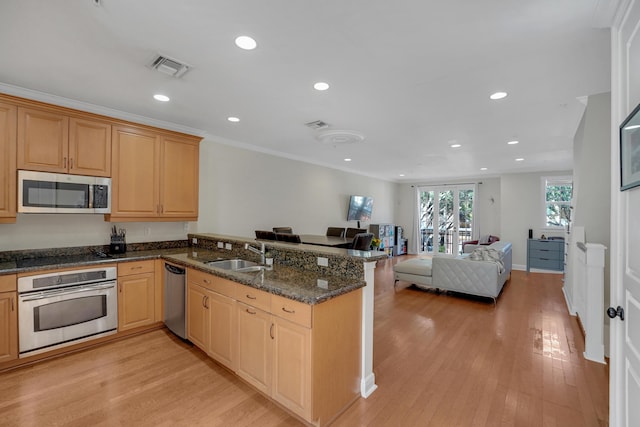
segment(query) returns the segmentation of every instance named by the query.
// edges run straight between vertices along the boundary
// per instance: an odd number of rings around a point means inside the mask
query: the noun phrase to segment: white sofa
[[[496,299],[499,295],[506,281],[510,275],[512,267],[512,246],[510,242],[499,241],[482,248],[495,250],[498,255],[502,265],[492,261],[477,261],[471,259],[473,254],[465,254],[457,256],[440,254],[436,254],[432,259],[423,259],[419,258],[399,263],[394,266],[394,279],[407,281],[421,288],[432,288],[463,293],[478,296]]]

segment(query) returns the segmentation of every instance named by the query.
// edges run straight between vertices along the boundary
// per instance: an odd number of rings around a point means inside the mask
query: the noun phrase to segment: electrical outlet
[[[222,242],[217,242],[217,248],[222,249],[224,248],[224,243]]]
[[[145,227],[144,232],[145,236],[147,236],[151,235],[151,228],[149,227]]]
[[[232,244],[230,243],[226,243],[225,245],[225,249],[228,250],[232,250]]]
[[[318,256],[317,261],[318,266],[328,267],[328,258],[323,257],[319,257]]]
[[[328,289],[328,281],[326,280],[321,279],[317,279],[317,286],[323,289]]]
[[[197,245],[198,241],[196,237],[193,237],[192,239],[192,243],[193,245]]]

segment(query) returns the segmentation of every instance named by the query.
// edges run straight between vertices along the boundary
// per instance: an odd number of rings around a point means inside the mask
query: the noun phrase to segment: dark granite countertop
[[[196,251],[185,247],[177,248],[134,251],[116,255],[102,256],[95,254],[61,255],[0,262],[0,275],[40,271],[44,270],[97,265],[140,260],[163,258],[176,264],[197,269],[206,272],[240,283],[278,295],[309,304],[316,304],[365,286],[365,279],[355,279],[346,277],[320,274],[316,272],[288,266],[275,265],[272,270],[266,270],[259,272],[242,273],[206,266],[204,262],[220,258],[220,253],[200,248]]]
[[[214,274],[221,277],[274,294],[312,305],[322,302],[365,286],[364,278],[359,280],[339,276],[325,275],[288,266],[276,265],[270,270],[265,269],[259,272],[237,272],[206,266],[205,262],[219,258],[218,253],[214,252],[198,250],[199,251],[163,256],[166,260],[177,264]]]

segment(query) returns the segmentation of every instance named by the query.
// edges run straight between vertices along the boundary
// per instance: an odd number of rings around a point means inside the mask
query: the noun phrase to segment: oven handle
[[[73,294],[77,293],[94,291],[112,288],[115,288],[115,283],[87,286],[79,288],[75,288],[71,290],[59,290],[44,292],[36,296],[31,297],[27,296],[23,297],[22,301],[25,302],[39,300],[56,296],[60,296]]]

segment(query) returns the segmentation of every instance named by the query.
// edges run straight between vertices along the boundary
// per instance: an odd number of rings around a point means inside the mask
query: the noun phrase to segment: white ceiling
[[[12,85],[170,123],[200,131],[214,140],[393,181],[417,181],[572,168],[572,141],[584,108],[578,98],[610,90],[609,29],[596,28],[599,0],[444,0],[219,0],[102,0],[99,7],[91,0],[1,0],[0,11],[0,91],[10,91]],[[364,142],[336,146],[318,141],[314,132],[303,124],[316,120],[326,121],[332,130],[352,130],[366,135]],[[145,66],[158,51],[194,67],[180,79],[169,77]],[[256,39],[259,47],[252,52],[236,48],[234,38],[248,34]],[[320,80],[331,84],[329,91],[316,92],[311,85]],[[510,93],[504,100],[491,101],[488,95],[498,90]],[[156,92],[171,96],[170,103],[159,103],[151,98]],[[227,116],[239,116],[240,123],[228,123]],[[507,146],[506,141],[518,139],[518,145]],[[463,147],[449,148],[453,140]]]

